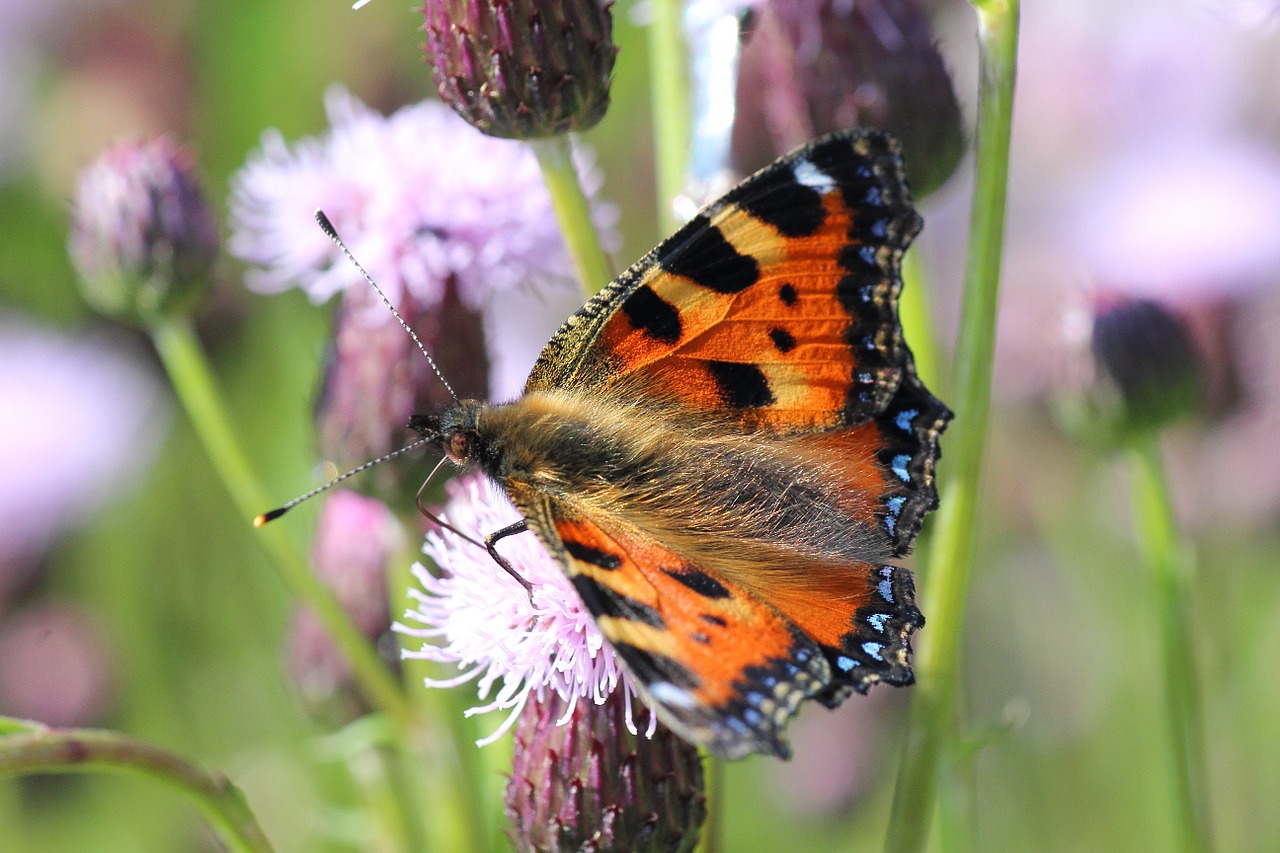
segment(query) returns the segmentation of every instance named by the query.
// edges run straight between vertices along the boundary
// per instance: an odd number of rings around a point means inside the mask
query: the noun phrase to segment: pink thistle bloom
[[[349,288],[358,288],[363,299],[371,296],[357,272],[313,222],[313,211],[323,209],[354,253],[374,276],[393,303],[413,302],[426,308],[440,303],[448,279],[455,279],[461,299],[471,309],[481,309],[493,294],[526,286],[541,291],[573,287],[572,264],[562,240],[535,156],[523,143],[483,136],[438,101],[424,101],[384,118],[337,85],[325,97],[331,130],[289,145],[276,130],[265,132],[260,149],[232,179],[230,252],[252,265],[246,283],[260,292],[277,292],[296,286],[318,303]],[[602,182],[588,155],[580,152],[578,166],[587,193],[594,196]],[[610,206],[596,207],[596,224],[610,230],[617,215]],[[605,245],[617,244],[617,236],[608,230]]]
[[[624,689],[626,727],[635,735],[634,709],[635,693],[611,650],[563,571],[530,532],[501,539],[500,551],[534,588],[532,599],[484,550],[448,531],[428,533],[423,550],[443,572],[440,578],[419,563],[413,571],[422,588],[408,591],[417,604],[404,618],[418,625],[397,624],[393,627],[402,634],[427,640],[419,651],[403,651],[404,657],[454,664],[462,671],[455,678],[425,681],[428,687],[452,687],[475,680],[481,704],[466,711],[468,716],[500,710],[509,711],[505,720],[493,733],[477,742],[482,746],[494,742],[510,729],[531,697],[554,692],[566,702],[567,710],[557,725],[568,723],[580,699],[601,705],[616,688]],[[516,522],[521,517],[486,479],[467,477],[450,484],[450,497],[441,515],[449,524],[477,538]],[[650,712],[647,736],[653,736],[657,718]]]

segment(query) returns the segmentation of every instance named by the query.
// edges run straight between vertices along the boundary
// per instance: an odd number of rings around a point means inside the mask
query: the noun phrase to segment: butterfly
[[[415,415],[408,425],[459,465],[477,466],[503,488],[525,520],[488,536],[489,552],[518,578],[496,546],[502,537],[531,530],[562,567],[640,693],[668,728],[723,757],[738,758],[757,752],[789,756],[784,727],[806,698],[832,707],[877,683],[912,684],[910,635],[923,624],[909,570],[885,562],[907,553],[925,515],[938,504],[934,479],[940,436],[952,414],[919,380],[897,316],[901,258],[922,224],[911,203],[897,140],[884,133],[860,129],[824,137],[783,157],[730,190],[588,301],[548,342],[534,366],[520,398],[500,405],[466,400],[434,414]]]

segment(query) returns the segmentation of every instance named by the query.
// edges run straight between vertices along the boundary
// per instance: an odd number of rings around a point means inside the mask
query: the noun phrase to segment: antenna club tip
[[[337,240],[336,230],[327,216],[321,209],[317,208],[314,213],[315,220],[323,231],[332,239]]]
[[[259,528],[271,521],[278,518],[286,512],[286,508],[277,508],[266,513],[260,514],[254,518],[253,522],[254,528]]]

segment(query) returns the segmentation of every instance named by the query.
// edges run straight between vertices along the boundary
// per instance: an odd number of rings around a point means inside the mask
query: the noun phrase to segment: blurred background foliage
[[[1170,768],[1157,709],[1162,700],[1155,608],[1133,545],[1124,470],[1056,427],[1053,402],[1071,371],[1061,320],[1098,288],[1161,298],[1187,316],[1210,371],[1209,406],[1167,438],[1176,502],[1196,547],[1195,622],[1209,739],[1210,801],[1221,849],[1280,849],[1280,685],[1272,656],[1280,643],[1280,226],[1280,46],[1267,3],[1027,3],[1014,138],[1006,282],[979,563],[965,656],[965,725],[972,728],[972,754],[949,774],[942,820],[970,829],[977,850],[1168,849],[1172,840]],[[279,850],[360,849],[362,772],[300,700],[285,664],[291,604],[177,407],[157,404],[137,440],[157,443],[115,473],[103,499],[82,502],[74,487],[55,493],[61,520],[36,555],[0,555],[0,712],[56,724],[105,726],[166,746],[236,780]],[[0,8],[0,318],[87,338],[108,325],[82,306],[66,256],[67,208],[76,172],[113,140],[171,132],[194,149],[207,192],[224,222],[228,178],[271,126],[292,140],[324,129],[323,92],[335,80],[384,113],[432,95],[415,12],[387,0],[353,13],[343,1],[10,0]],[[792,728],[797,757],[788,765],[759,757],[725,769],[725,850],[877,849],[882,841],[906,696],[880,691],[833,712],[810,706]],[[287,499],[315,479],[312,413],[331,318],[296,292],[268,298],[244,290],[236,263],[225,257],[199,330],[254,466],[272,495]],[[0,779],[0,851],[217,850],[193,809],[146,780],[91,775]],[[629,3],[614,13],[619,54],[610,113],[586,138],[598,153],[606,198],[621,204],[625,262],[657,242],[644,40]],[[954,334],[968,191],[966,167],[921,206],[927,223],[918,253],[942,353]],[[91,405],[40,427],[54,438],[46,456],[6,460],[0,480],[75,482],[75,464],[104,445]],[[963,100],[973,92],[972,13],[960,2],[935,2],[931,10],[942,51]],[[117,327],[111,346],[148,356],[145,336]],[[285,524],[304,548],[316,511],[308,506]],[[496,789],[502,782],[503,746],[484,753]],[[0,373],[40,370],[14,357]],[[9,505],[33,499],[0,484]]]

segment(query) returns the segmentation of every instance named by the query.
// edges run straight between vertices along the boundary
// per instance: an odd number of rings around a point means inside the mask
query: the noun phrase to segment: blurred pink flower
[[[509,713],[497,730],[478,742],[481,746],[498,740],[515,722],[531,695],[554,691],[568,704],[560,725],[567,722],[580,699],[599,705],[623,682],[627,727],[634,734],[634,694],[616,659],[560,566],[554,562],[531,532],[502,539],[498,549],[533,587],[533,602],[523,587],[500,568],[486,551],[446,530],[428,535],[423,550],[442,571],[439,577],[420,564],[413,571],[422,588],[409,590],[418,605],[393,627],[402,634],[426,640],[421,649],[403,656],[457,665],[462,674],[450,679],[427,680],[428,687],[452,687],[475,680],[482,704],[467,711],[469,715],[501,710]],[[450,483],[450,498],[440,516],[450,524],[478,539],[521,519],[512,506],[486,479],[467,477]],[[649,714],[649,736],[655,730],[656,718]]]
[[[127,341],[97,333],[68,334],[49,330],[12,316],[0,315],[0,410],[6,414],[0,421],[0,524],[0,593],[7,578],[38,558],[55,535],[85,523],[102,503],[123,493],[144,472],[165,430],[167,407],[163,391],[143,359]]]
[[[1197,132],[1177,135],[1118,152],[1098,162],[1093,180],[1081,187],[1075,201],[1073,225],[1082,265],[1101,281],[1124,283],[1131,293],[1185,304],[1234,295],[1280,282],[1280,148],[1258,144],[1243,137]]]
[[[1196,0],[1206,15],[1243,29],[1270,31],[1280,20],[1280,3],[1275,0]]]
[[[405,554],[407,542],[404,530],[388,507],[380,501],[343,489],[336,489],[328,495],[320,512],[312,553],[316,574],[335,596],[354,624],[366,637],[377,639],[390,625],[387,601],[386,574],[389,561]],[[349,681],[350,671],[345,659],[335,646],[313,611],[304,607],[296,612],[290,629],[288,654],[291,673],[307,699],[314,703],[328,701]]]
[[[50,726],[63,727],[90,725],[99,721],[110,705],[113,692],[113,674],[106,639],[89,614],[70,605],[44,604],[26,608],[0,622],[0,714],[35,720]]]
[[[267,293],[299,286],[317,303],[349,288],[367,289],[354,268],[315,225],[312,212],[322,209],[394,304],[409,299],[428,307],[442,299],[446,278],[455,277],[462,302],[478,310],[498,294],[522,287],[553,290],[574,287],[572,268],[534,156],[525,144],[483,136],[437,101],[424,101],[384,118],[335,85],[325,99],[332,130],[289,145],[276,130],[263,134],[262,147],[232,179],[230,252],[251,264],[248,286]],[[594,197],[602,182],[587,153],[580,148],[578,162],[587,194]],[[616,214],[610,206],[596,205],[595,216],[611,247],[618,241],[611,231]]]

